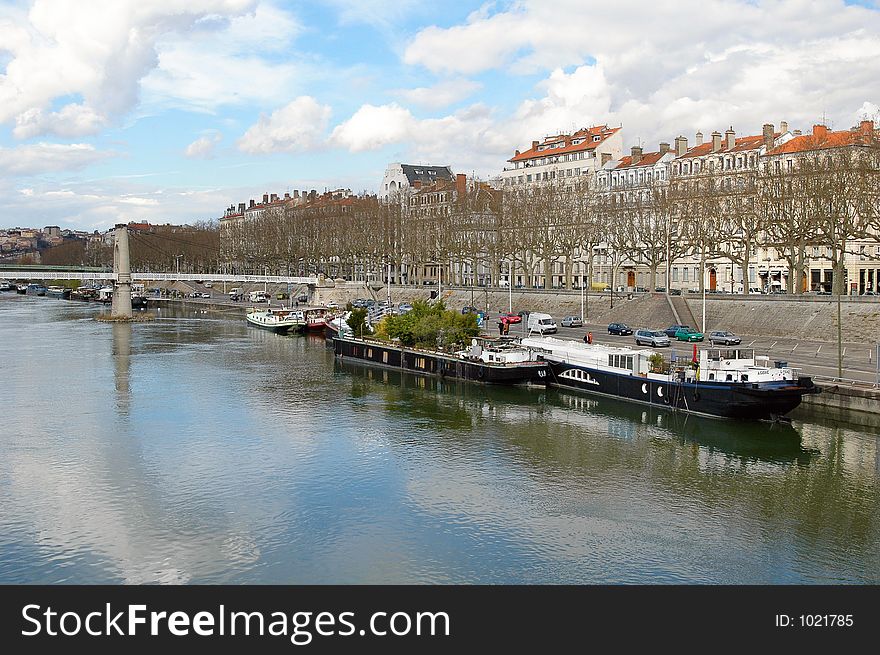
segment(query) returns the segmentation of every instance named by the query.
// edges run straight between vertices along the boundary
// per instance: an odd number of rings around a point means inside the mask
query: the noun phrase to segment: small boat
[[[47,288],[40,284],[32,283],[27,285],[25,293],[28,295],[45,296],[47,292]]]
[[[467,380],[491,384],[535,384],[544,386],[548,380],[547,363],[538,360],[535,351],[516,343],[510,338],[477,337],[472,339],[470,348],[452,353],[403,346],[374,339],[363,339],[340,335],[333,338],[335,355],[341,359],[355,359],[372,364],[420,374]]]
[[[97,294],[95,300],[103,303],[108,304],[112,303],[112,298],[114,290],[112,286],[105,286],[98,289]]]
[[[147,307],[147,299],[145,295],[138,293],[133,292],[131,295],[131,303],[132,309],[141,309]]]
[[[16,290],[17,294],[24,295],[26,294],[28,286],[27,284],[19,284],[16,288]]]
[[[324,331],[328,317],[329,308],[325,307],[307,307],[302,309],[305,320],[305,324],[304,329],[308,331]]]
[[[84,301],[92,301],[97,299],[98,288],[91,286],[81,286],[70,293],[70,299]]]
[[[281,333],[286,333],[290,331],[297,331],[303,329],[306,324],[305,318],[302,311],[297,309],[249,308],[246,315],[246,319],[251,325]]]
[[[1,281],[0,282],[0,291],[10,291],[14,288],[12,284],[7,280],[3,280]]]
[[[71,294],[71,290],[67,288],[59,286],[49,286],[47,290],[45,295],[49,297],[63,299],[69,299]]]
[[[708,417],[759,420],[778,420],[800,404],[803,396],[820,392],[810,377],[802,376],[783,361],[772,362],[768,356],[756,356],[752,348],[695,348],[692,359],[665,360],[662,354],[648,349],[589,344],[549,337],[529,337],[521,340],[523,345],[543,352],[542,358],[550,365],[550,385]]]

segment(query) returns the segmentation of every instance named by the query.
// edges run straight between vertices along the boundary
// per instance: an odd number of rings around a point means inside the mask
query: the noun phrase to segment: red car
[[[522,319],[520,315],[512,313],[502,313],[499,320],[503,323],[507,323],[512,324],[521,323]]]

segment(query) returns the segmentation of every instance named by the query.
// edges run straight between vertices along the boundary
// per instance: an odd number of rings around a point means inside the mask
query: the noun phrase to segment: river
[[[0,298],[0,583],[826,583],[880,583],[880,458],[877,431],[796,415],[791,426],[725,422],[650,411],[640,406],[553,390],[490,387],[432,379],[336,361],[321,338],[277,335],[246,326],[243,318],[212,311],[163,308],[154,322],[116,325],[95,321],[96,305],[3,293]]]

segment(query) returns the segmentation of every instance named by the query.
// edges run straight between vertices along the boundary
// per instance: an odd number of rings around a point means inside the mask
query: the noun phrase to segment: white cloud
[[[222,137],[219,133],[212,133],[201,137],[190,143],[184,151],[184,155],[189,158],[198,159],[210,159],[214,157],[214,149],[216,144],[219,143]]]
[[[388,105],[376,106],[368,104],[362,106],[351,118],[334,128],[330,138],[330,142],[354,152],[379,149],[389,144],[403,141],[412,137],[416,132],[417,122],[409,110],[393,103]]]
[[[11,56],[0,79],[0,122],[17,121],[15,135],[21,138],[50,133],[68,136],[96,131],[110,119],[131,109],[138,100],[139,80],[157,65],[156,41],[164,34],[189,30],[201,18],[211,15],[238,15],[252,7],[252,0],[195,0],[182,5],[155,0],[108,0],[84,3],[74,0],[34,0],[25,20],[21,13],[5,12],[16,18],[8,39],[4,36],[4,48]]]
[[[98,151],[90,144],[61,144],[39,143],[11,148],[0,148],[0,173],[7,175],[35,175],[50,172],[79,170],[99,161],[116,155],[115,153],[104,151]]]
[[[255,12],[226,19],[217,17],[199,21],[188,34],[168,33],[157,44],[157,66],[142,80],[145,104],[177,107],[212,112],[219,106],[248,104],[267,105],[278,104],[291,95],[291,91],[315,75],[310,65],[294,62],[288,55],[279,61],[273,56],[287,47],[304,29],[292,16],[270,4],[263,3],[256,7]]]
[[[257,123],[248,129],[238,142],[238,146],[241,151],[253,154],[267,153],[284,151],[288,152],[308,150],[315,147],[320,143],[331,113],[330,107],[320,104],[311,96],[301,96],[268,116],[261,114]]]
[[[544,95],[522,101],[508,124],[497,126],[500,132],[519,137],[508,152],[553,131],[596,122],[624,125],[624,140],[668,140],[678,134],[723,129],[732,124],[739,133],[758,133],[763,123],[784,120],[807,129],[824,114],[839,127],[850,127],[854,108],[864,103],[866,94],[876,93],[880,70],[880,12],[834,0],[759,2],[748,0],[702,0],[698,2],[654,2],[648,11],[640,0],[621,0],[615,3],[563,0],[550,3],[522,0],[497,11],[484,10],[471,15],[466,23],[448,28],[429,27],[416,34],[404,52],[403,61],[442,74],[469,74],[501,68],[511,75],[547,72],[549,76],[539,87]]]
[[[444,80],[432,86],[396,91],[395,94],[415,105],[430,109],[438,109],[455,103],[466,98],[483,87],[480,83],[463,78]]]

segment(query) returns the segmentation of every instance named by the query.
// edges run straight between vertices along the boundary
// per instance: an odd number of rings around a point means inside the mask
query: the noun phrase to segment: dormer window
[[[593,142],[597,142],[601,141],[601,137],[601,136],[597,135],[593,136]]]

